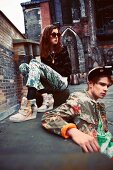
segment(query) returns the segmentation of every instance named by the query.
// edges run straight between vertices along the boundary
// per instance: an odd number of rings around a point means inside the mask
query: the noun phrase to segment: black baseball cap
[[[102,76],[106,75],[104,76],[111,76],[112,74],[112,66],[105,66],[103,67],[96,67],[89,71],[88,75],[87,76],[87,80],[90,81],[94,79],[94,77]]]

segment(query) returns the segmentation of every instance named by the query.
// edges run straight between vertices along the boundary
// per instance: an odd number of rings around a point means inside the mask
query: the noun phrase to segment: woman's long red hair
[[[50,25],[46,27],[45,28],[41,37],[40,42],[40,54],[41,58],[47,58],[50,53],[51,49],[50,36],[52,32],[53,29],[58,29],[59,32],[59,28],[57,26],[53,25]],[[62,47],[61,46],[60,38],[59,36],[58,43],[59,44],[55,45],[55,47],[54,51],[58,53],[61,51]]]

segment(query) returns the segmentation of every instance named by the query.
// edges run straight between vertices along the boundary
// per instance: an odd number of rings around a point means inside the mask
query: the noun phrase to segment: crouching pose
[[[105,97],[108,90],[108,87],[112,85],[112,76],[111,78],[112,72],[111,67],[106,66],[104,67],[99,67],[92,69],[89,73],[87,78],[88,82],[88,89],[82,92],[76,92],[72,93],[66,101],[67,102],[63,104],[54,110],[49,112],[47,112],[43,115],[42,120],[42,126],[49,131],[62,136],[64,138],[70,138],[84,150],[82,151],[89,152],[101,152],[108,155],[111,159],[113,156],[113,147],[112,136],[108,129],[105,107],[105,105],[104,104],[98,101],[98,99],[102,99]]]
[[[28,87],[28,91],[27,98],[25,97],[24,96],[21,103],[21,107],[18,113],[14,115],[10,116],[10,120],[16,122],[24,121],[27,120],[36,118],[36,114],[38,110],[39,111],[37,108],[35,96],[37,95],[37,91],[38,91],[45,88],[44,87],[41,82],[40,79],[41,77],[45,77],[52,85],[54,89],[59,89],[63,90],[67,88],[68,84],[68,82],[67,77],[63,77],[58,73],[55,71],[50,67],[41,62],[36,59],[32,59],[29,65],[26,63],[24,63],[19,66],[19,70],[20,70],[23,76],[27,77],[27,81],[26,86]],[[49,102],[48,104],[48,108],[45,109],[49,110],[54,108],[53,107],[54,100],[51,94],[50,94],[48,98],[46,98],[47,94],[46,92],[44,95],[43,93],[43,98],[45,97],[44,101]],[[42,110],[39,107],[40,111]]]
[[[45,28],[41,37],[40,46],[40,57],[41,61],[36,59],[32,59],[29,64],[25,63],[21,64],[19,68],[19,69],[23,76],[27,77],[27,81],[26,85],[28,88],[27,98],[26,96],[22,98],[21,106],[19,112],[16,114],[10,117],[10,120],[14,122],[19,122],[28,120],[36,118],[36,115],[37,111],[40,112],[45,112],[45,111],[53,109],[54,99],[52,94],[46,94],[50,92],[43,90],[47,88],[42,84],[41,79],[44,78],[51,84],[52,88],[56,90],[56,89],[63,90],[68,86],[68,78],[70,75],[72,71],[71,63],[67,49],[67,48],[62,46],[60,40],[60,35],[59,28],[54,25],[50,25]],[[37,108],[36,101],[37,98],[37,101],[42,100],[42,106],[39,108]]]

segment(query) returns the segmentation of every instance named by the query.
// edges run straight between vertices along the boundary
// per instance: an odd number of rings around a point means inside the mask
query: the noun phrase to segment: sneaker
[[[62,82],[63,80],[64,84],[61,88],[62,89],[66,89],[68,85],[68,82],[67,77],[62,77]]]
[[[29,120],[34,119],[36,118],[37,112],[36,100],[35,99],[31,100],[27,100],[26,106],[24,105],[25,103],[24,104],[22,99],[21,105],[22,104],[20,109],[19,112],[14,115],[10,116],[9,119],[10,121],[15,122],[21,122]]]
[[[42,94],[43,98],[43,102],[41,107],[38,108],[37,112],[45,112],[53,109],[54,101],[53,95],[51,94],[44,93],[46,94]]]

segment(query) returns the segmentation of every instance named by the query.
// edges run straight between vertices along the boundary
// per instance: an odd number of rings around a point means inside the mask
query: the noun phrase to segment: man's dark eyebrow
[[[106,84],[105,85],[107,84],[103,82],[99,82],[99,84],[104,84],[102,85]]]
[[[110,86],[110,84],[107,85],[106,83],[102,82],[99,82],[97,83],[103,86],[108,85],[107,86],[108,88]]]

